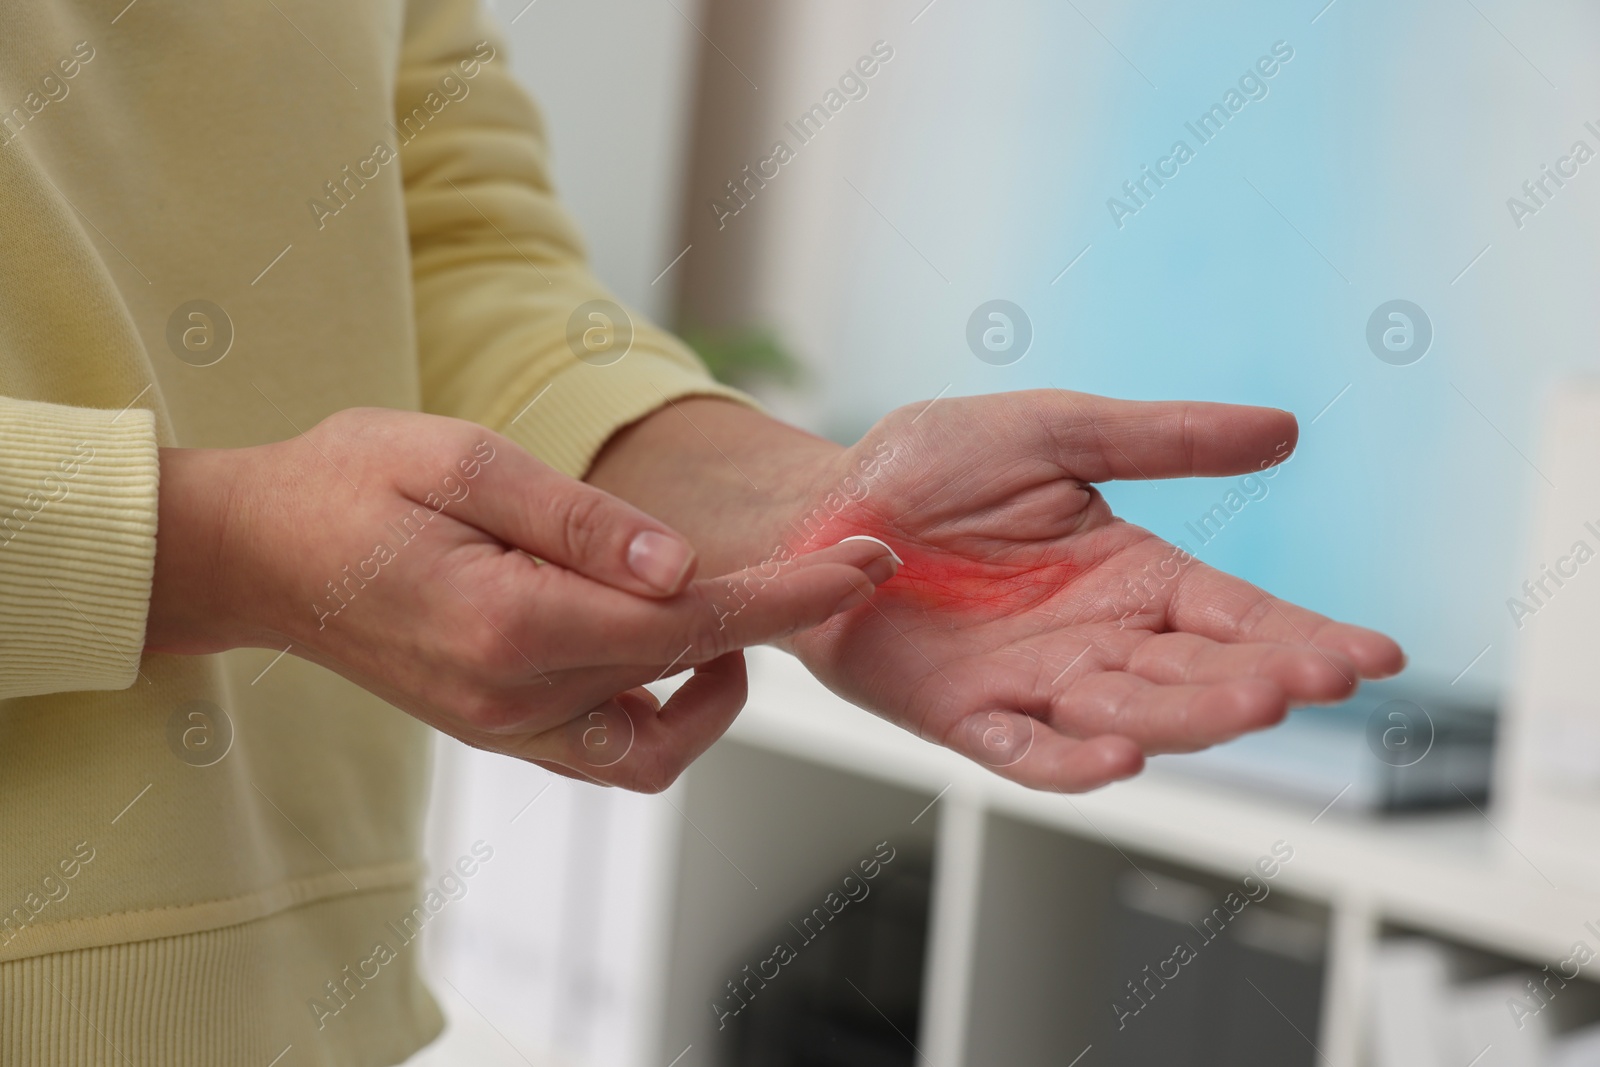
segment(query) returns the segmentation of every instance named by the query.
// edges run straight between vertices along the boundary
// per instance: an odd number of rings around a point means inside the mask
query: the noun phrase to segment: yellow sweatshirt
[[[423,871],[418,855],[428,735],[420,724],[325,670],[267,649],[191,658],[142,654],[155,541],[158,446],[239,447],[291,437],[334,411],[362,404],[445,413],[498,429],[561,470],[579,475],[611,432],[677,395],[722,393],[680,344],[642,321],[624,359],[578,361],[567,335],[575,310],[607,295],[587,271],[576,233],[551,192],[540,120],[513,80],[499,38],[471,0],[280,0],[236,6],[185,0],[33,0],[0,9],[0,1064],[312,1065],[397,1063],[438,1033],[441,1015],[416,976],[414,936],[446,902],[439,883],[493,869],[494,830],[449,872]]]

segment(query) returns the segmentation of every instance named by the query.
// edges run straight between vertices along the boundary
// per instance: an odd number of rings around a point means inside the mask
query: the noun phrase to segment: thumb
[[[1051,440],[1057,462],[1066,470],[1088,481],[1224,476],[1262,471],[1286,460],[1297,442],[1298,428],[1294,415],[1277,409],[1218,403],[1179,401],[1127,401],[1059,390],[1022,395],[1036,408],[1043,424],[1053,427]]]
[[[534,556],[620,590],[652,597],[669,597],[681,592],[693,577],[696,561],[694,549],[674,530],[631,505],[599,489],[555,471],[509,440],[490,434],[488,450],[479,446],[476,478],[455,480],[460,489],[443,502],[443,509],[452,516]]]

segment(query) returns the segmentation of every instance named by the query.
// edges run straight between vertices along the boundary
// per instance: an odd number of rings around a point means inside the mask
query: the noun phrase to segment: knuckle
[[[350,407],[333,412],[312,427],[309,433],[328,440],[340,442],[357,440],[373,431],[388,413],[381,409],[366,407]]]
[[[676,647],[669,654],[674,655],[683,654],[684,660],[692,662],[702,662],[714,659],[733,649],[736,640],[734,620],[738,613],[737,603],[732,607],[722,604],[718,599],[703,595],[695,598],[691,609],[685,617],[673,643]]]
[[[628,787],[634,791],[646,794],[655,795],[664,792],[676,782],[685,768],[681,761],[675,760],[668,762],[661,759],[652,759],[634,773]]]
[[[1255,632],[1258,626],[1266,620],[1272,610],[1273,606],[1267,595],[1263,594],[1259,599],[1248,607],[1245,611],[1238,615],[1234,623],[1234,631],[1241,636],[1247,637]]]
[[[460,636],[456,657],[474,676],[493,679],[505,678],[528,668],[528,661],[525,656],[506,635],[511,620],[496,621],[484,614],[472,612],[457,630]]]
[[[558,506],[561,543],[571,559],[585,559],[594,554],[606,535],[606,499],[594,493],[579,491],[565,494]]]
[[[1195,408],[1188,404],[1182,404],[1177,415],[1177,437],[1185,468],[1192,471],[1199,453],[1200,433],[1201,429]]]
[[[474,687],[459,694],[454,701],[453,714],[464,724],[474,729],[488,733],[502,733],[515,726],[521,718],[521,708],[498,691],[486,688]]]
[[[880,420],[879,426],[885,437],[898,439],[909,434],[913,424],[928,406],[926,400],[905,405],[892,410]]]

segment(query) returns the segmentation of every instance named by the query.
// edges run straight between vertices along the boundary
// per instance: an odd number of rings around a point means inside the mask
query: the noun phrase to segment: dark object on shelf
[[[814,938],[806,942],[793,927],[780,927],[771,933],[771,942],[794,945],[796,954],[731,1023],[733,1057],[724,1061],[727,1067],[913,1067],[918,1057],[912,1044],[918,1031],[932,869],[926,859],[903,854],[874,881],[868,896],[844,909]],[[767,956],[772,946],[753,946],[751,956]]]
[[[1313,1067],[1319,1057],[1314,1047],[1320,1014],[1325,931],[1321,924],[1276,909],[1261,881],[1231,891],[1234,910],[1223,902],[1228,897],[1176,879],[1131,873],[1118,879],[1111,916],[1114,952],[1108,982],[1106,1027],[1094,1044],[1098,1064],[1116,1067]]]
[[[1281,725],[1198,753],[1156,757],[1153,767],[1301,799],[1320,807],[1338,796],[1337,811],[1387,812],[1486,804],[1489,793],[1497,719],[1493,707],[1448,693],[1392,682],[1368,682],[1351,699],[1339,705],[1295,709]]]

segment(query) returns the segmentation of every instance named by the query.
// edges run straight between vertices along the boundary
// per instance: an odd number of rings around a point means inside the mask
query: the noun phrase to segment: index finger
[[[563,475],[507,439],[485,432],[472,454],[459,461],[464,477],[446,479],[444,495],[419,480],[412,490],[423,501],[433,498],[432,511],[447,509],[455,517],[512,546],[616,588],[644,596],[659,597],[680,593],[693,575],[697,556],[687,541],[673,529],[630,504],[591,485]]]

